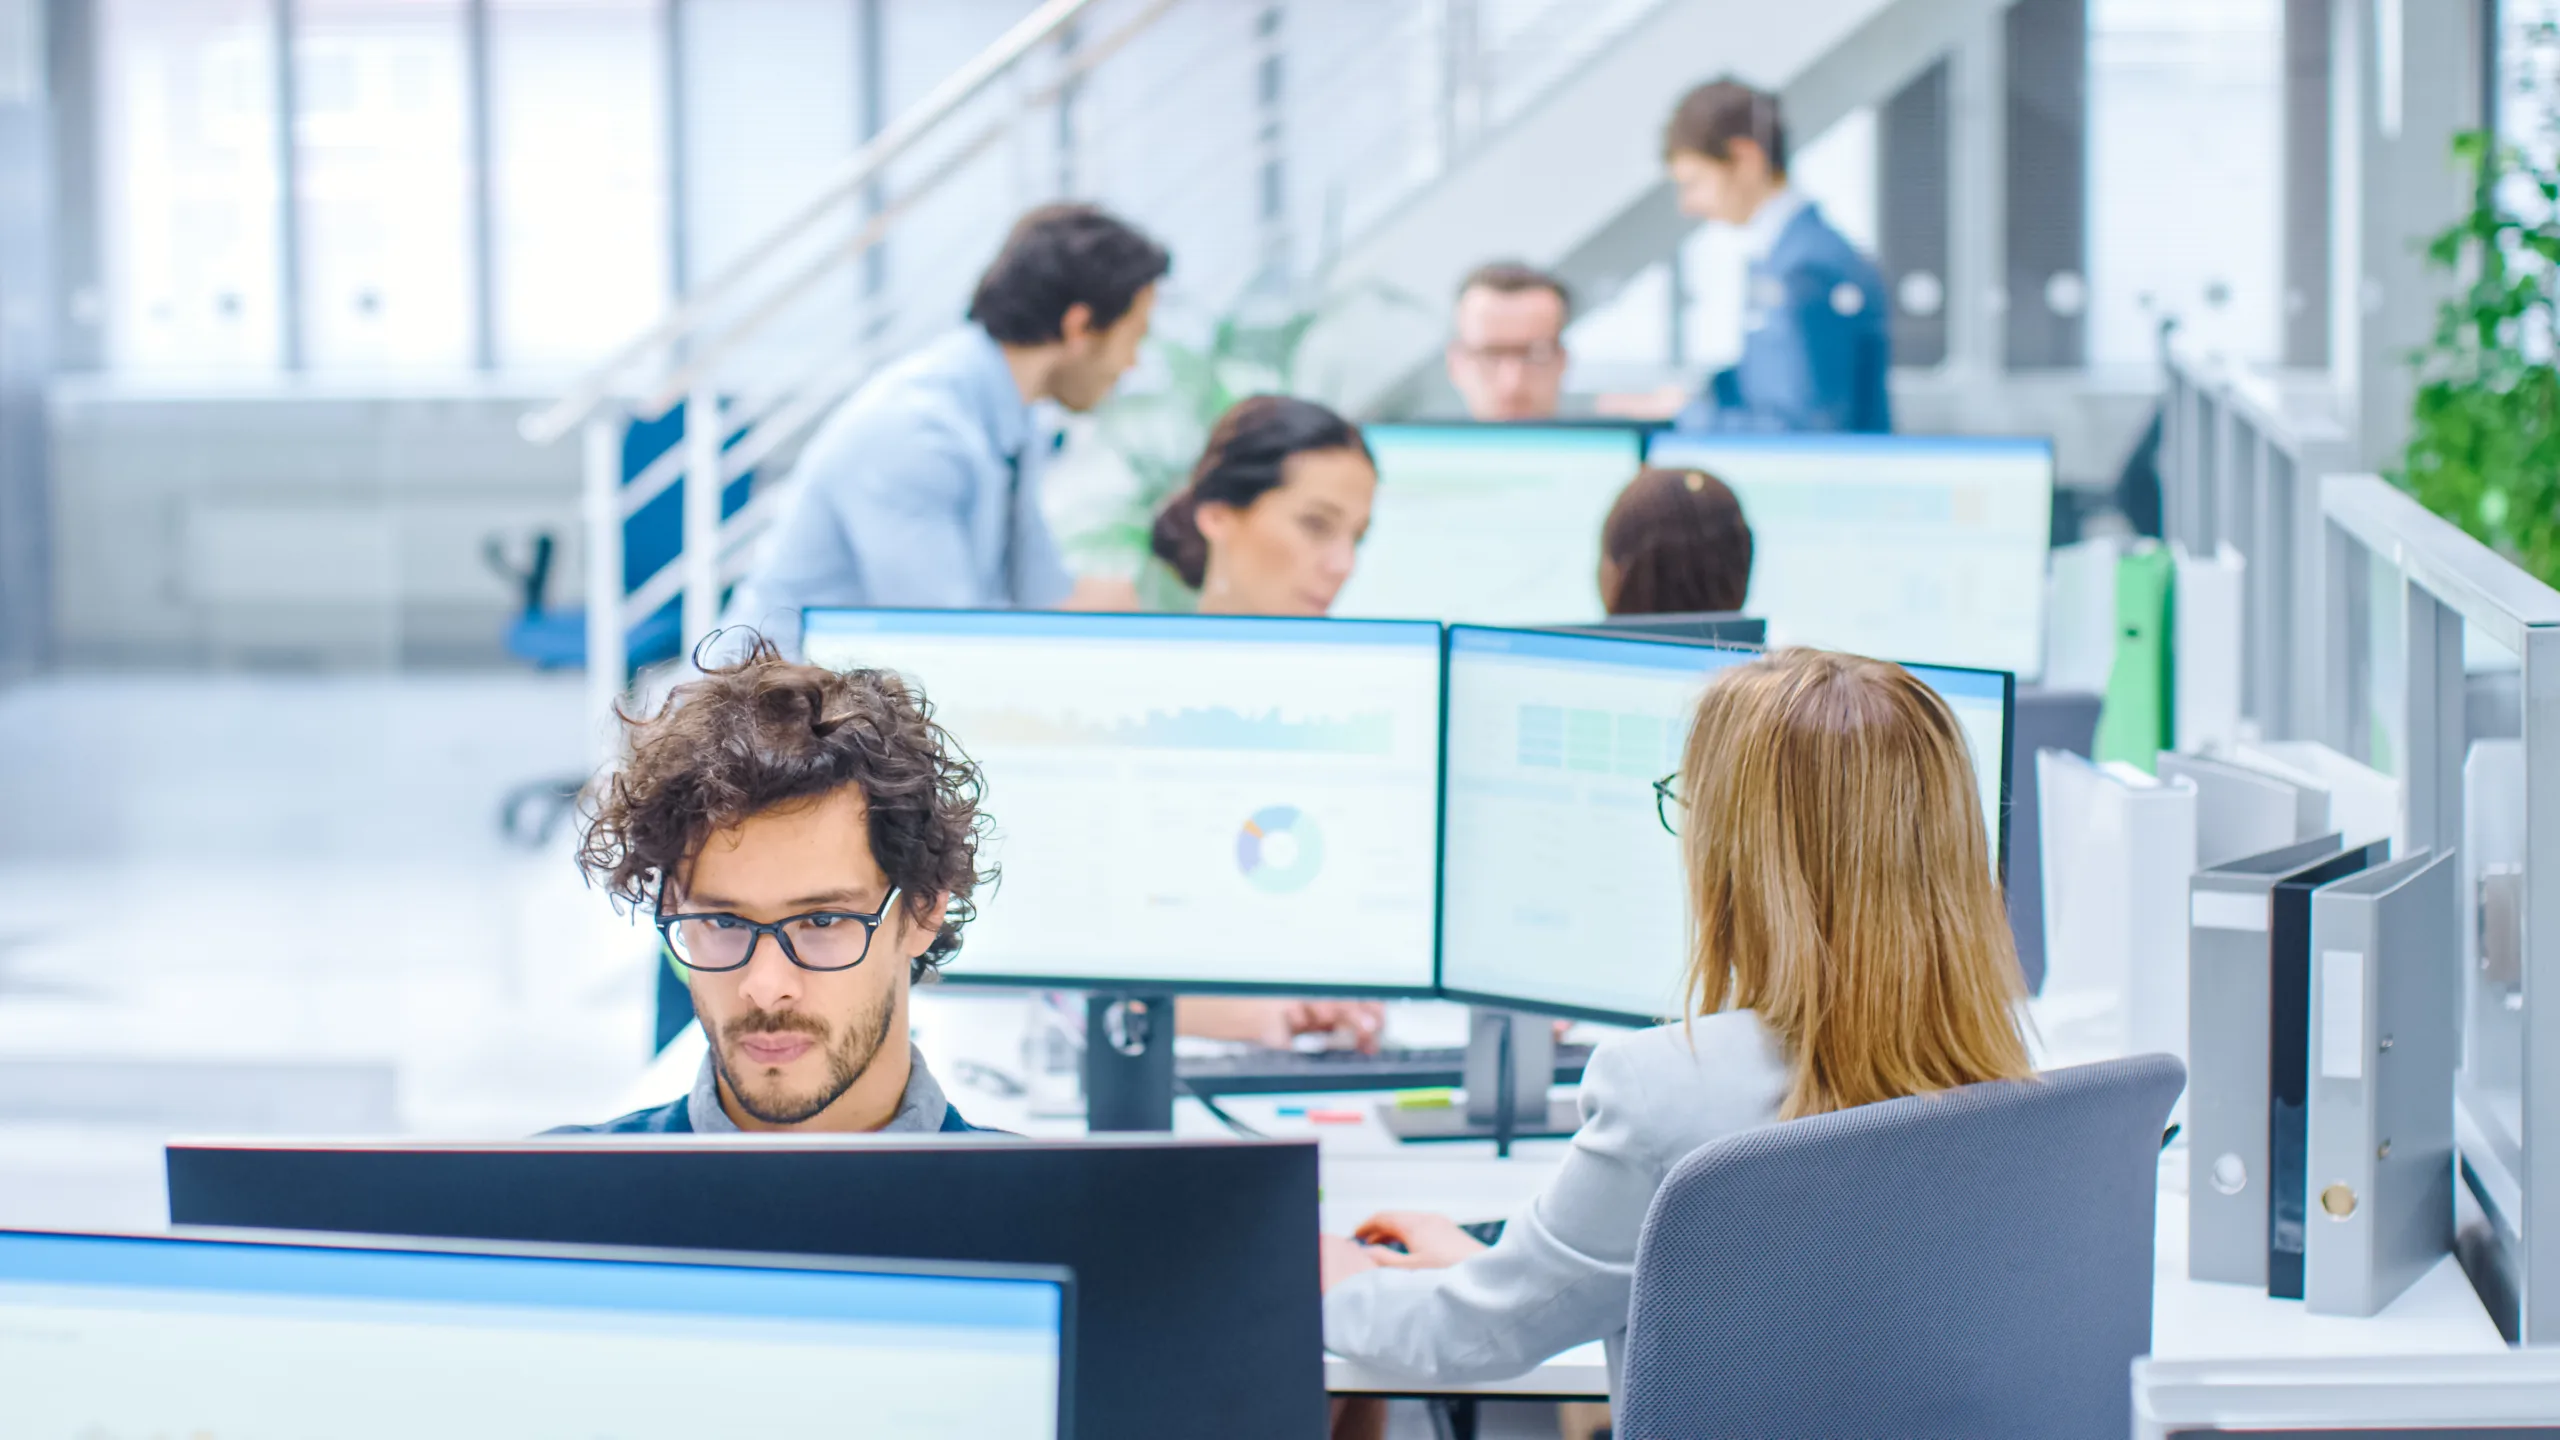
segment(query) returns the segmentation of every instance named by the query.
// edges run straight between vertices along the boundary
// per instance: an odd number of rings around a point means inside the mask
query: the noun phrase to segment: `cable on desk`
[[[1238,1118],[1224,1108],[1210,1095],[1201,1093],[1178,1081],[1179,1088],[1197,1100],[1215,1118],[1240,1137],[1257,1139],[1269,1137],[1262,1132]]]

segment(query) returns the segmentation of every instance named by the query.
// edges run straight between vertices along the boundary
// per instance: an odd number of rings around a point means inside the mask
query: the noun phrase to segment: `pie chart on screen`
[[[1285,894],[1302,890],[1315,879],[1321,868],[1323,853],[1321,833],[1313,819],[1294,806],[1276,804],[1257,811],[1244,823],[1236,842],[1237,868],[1252,885],[1268,893]]]

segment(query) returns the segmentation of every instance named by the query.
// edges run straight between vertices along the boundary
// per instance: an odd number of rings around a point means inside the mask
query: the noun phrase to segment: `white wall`
[[[440,396],[323,391],[230,395],[95,381],[57,385],[52,408],[55,618],[59,659],[65,664],[380,669],[424,665],[508,666],[501,634],[516,612],[517,592],[481,562],[483,540],[500,534],[515,548],[534,529],[553,530],[562,546],[550,589],[555,605],[576,605],[579,587],[576,448],[536,449],[513,428],[537,396],[466,390]]]

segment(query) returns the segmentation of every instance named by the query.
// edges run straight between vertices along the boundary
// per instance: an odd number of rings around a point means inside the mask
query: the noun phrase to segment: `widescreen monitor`
[[[1660,824],[1653,782],[1675,770],[1699,697],[1715,673],[1757,657],[1752,650],[1685,643],[1453,626],[1448,633],[1447,777],[1444,820],[1442,988],[1453,997],[1645,1024],[1675,1009],[1686,913],[1676,838]]]
[[[984,859],[1001,867],[1001,883],[983,893],[950,980],[1080,987],[1423,995],[1432,987],[1440,687],[1439,628],[1429,623],[1036,613],[811,609],[803,619],[807,659],[833,668],[888,667],[912,679],[981,773],[995,830]]]
[[[1523,632],[1460,626],[1449,629],[1441,985],[1452,998],[1627,1023],[1649,1023],[1678,1011],[1686,948],[1687,902],[1676,840],[1659,821],[1653,781],[1676,772],[1698,698],[1719,672],[1759,657],[1752,650],[1671,640]],[[2013,680],[2007,673],[1915,665],[1904,667],[1944,697],[1968,739],[1992,864],[2003,867]]]
[[[1117,1136],[1050,1142],[987,1135],[587,1136],[490,1143],[276,1141],[171,1143],[166,1157],[171,1222],[560,1244],[603,1244],[1062,1266],[1074,1275],[1072,1429],[1077,1436],[1136,1437],[1214,1433],[1232,1440],[1297,1440],[1324,1432],[1316,1146],[1310,1141],[1178,1140]],[[774,1365],[711,1370],[687,1364],[674,1373],[751,1377],[711,1388],[742,1409],[689,1435],[736,1434],[739,1414],[759,1416]],[[855,1424],[860,1412],[842,1410],[834,1430],[753,1425],[780,1434],[904,1434]],[[863,1387],[832,1375],[812,1390],[842,1407],[863,1403]],[[823,1367],[788,1371],[806,1380]]]
[[[1411,617],[1496,625],[1588,622],[1603,615],[1597,580],[1601,525],[1617,496],[1643,466],[1644,432],[1636,426],[1433,423],[1372,425],[1364,431],[1378,464],[1379,480],[1370,527],[1353,574],[1336,599],[1333,613],[1344,616]]]
[[[881,1434],[932,1440],[996,1440],[1065,1436],[1072,1308],[1069,1275],[1057,1269],[338,1239],[274,1234],[184,1238],[0,1232],[0,1429],[14,1440],[353,1435],[383,1440],[550,1440],[563,1436],[680,1440],[752,1430],[788,1435]]]
[[[1754,561],[1747,603],[1750,613],[1767,618],[1771,645],[1809,645],[1880,657],[1927,656],[1946,663],[2004,670],[2032,679],[2041,672],[2054,468],[2051,444],[2041,438],[1841,435],[1690,435],[1665,432],[1651,440],[1648,464],[1708,471],[1734,490],[1753,533]]]

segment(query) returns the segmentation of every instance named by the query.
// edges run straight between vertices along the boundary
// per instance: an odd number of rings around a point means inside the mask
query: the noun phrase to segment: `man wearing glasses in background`
[[[655,716],[625,721],[627,754],[604,782],[578,856],[583,871],[620,900],[653,915],[669,950],[681,963],[710,1049],[690,1095],[602,1124],[553,1133],[655,1133],[971,1131],[908,1040],[909,988],[956,954],[978,880],[977,849],[986,827],[977,772],[897,675],[861,669],[842,673],[789,662],[758,636],[741,659],[676,688]]]
[[[1464,279],[1456,299],[1454,332],[1445,355],[1448,376],[1472,419],[1483,421],[1543,421],[1558,416],[1567,358],[1562,338],[1570,317],[1570,296],[1561,280],[1517,261],[1498,261],[1478,267]]]

